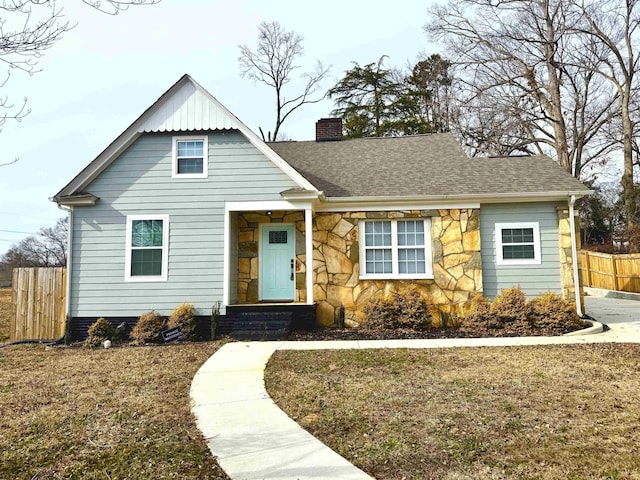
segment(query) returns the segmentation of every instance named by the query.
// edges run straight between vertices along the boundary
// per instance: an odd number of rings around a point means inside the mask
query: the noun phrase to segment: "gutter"
[[[467,194],[457,195],[453,194],[410,196],[399,196],[395,197],[385,196],[364,196],[342,197],[326,197],[326,203],[379,202],[400,202],[415,201],[417,202],[450,200],[479,201],[510,201],[514,199],[526,200],[529,199],[533,200],[548,199],[550,200],[564,198],[571,196],[578,198],[595,193],[590,190],[579,190],[575,191],[558,191],[536,192],[518,192],[487,194]]]
[[[576,195],[571,195],[569,201],[569,215],[571,234],[572,262],[573,269],[574,287],[575,294],[576,312],[581,319],[583,315],[581,304],[580,297],[579,271],[578,268],[577,245],[575,227],[574,210],[574,206],[576,199]]]

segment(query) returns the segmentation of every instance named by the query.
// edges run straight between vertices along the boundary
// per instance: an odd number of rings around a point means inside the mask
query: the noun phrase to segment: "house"
[[[68,311],[75,323],[86,325],[99,317],[131,321],[150,308],[168,314],[183,301],[193,303],[199,315],[208,316],[214,303],[220,300],[222,315],[240,306],[261,304],[266,308],[302,307],[314,311],[320,325],[335,326],[339,307],[344,307],[347,324],[360,321],[362,308],[373,296],[414,284],[440,312],[463,308],[476,293],[494,297],[502,288],[520,285],[528,297],[550,290],[580,304],[573,202],[590,191],[546,156],[469,159],[451,134],[430,134],[406,137],[342,140],[341,119],[321,119],[316,125],[317,141],[265,143],[187,74],[177,82],[52,199],[70,211],[70,249],[68,269]]]

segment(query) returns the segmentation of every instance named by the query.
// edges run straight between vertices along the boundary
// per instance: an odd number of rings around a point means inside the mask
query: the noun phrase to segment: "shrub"
[[[511,324],[520,325],[526,324],[528,320],[528,310],[526,296],[518,286],[513,288],[503,289],[495,298],[490,307],[490,313],[494,318],[498,325],[506,326]]]
[[[461,321],[462,327],[469,326],[480,326],[486,328],[499,328],[500,325],[495,321],[495,317],[490,313],[491,305],[491,300],[481,295],[474,296],[469,304],[469,308],[466,314],[462,317]]]
[[[158,343],[161,339],[161,332],[167,328],[167,319],[153,310],[152,310],[140,316],[131,333],[131,336],[134,344],[141,345],[148,343]]]
[[[169,328],[180,327],[185,340],[194,340],[196,335],[196,320],[194,314],[194,308],[192,304],[184,303],[174,309],[169,318],[168,325]]]
[[[529,302],[530,323],[535,327],[545,331],[566,333],[580,328],[581,322],[575,310],[575,305],[558,295],[551,292],[547,292],[536,297]]]
[[[366,327],[372,329],[390,329],[407,328],[419,330],[425,330],[431,328],[432,320],[429,305],[425,298],[415,289],[411,289],[401,293],[392,291],[391,295],[384,297],[383,296],[374,298],[367,303],[363,310]]]
[[[90,347],[99,347],[106,340],[116,340],[118,337],[118,332],[105,318],[99,317],[89,328],[87,337],[84,343],[85,346]]]

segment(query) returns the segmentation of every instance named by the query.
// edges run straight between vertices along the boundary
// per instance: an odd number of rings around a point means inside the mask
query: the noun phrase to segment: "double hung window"
[[[125,265],[125,281],[163,281],[167,279],[168,241],[169,219],[168,215],[149,215],[145,216],[127,216],[127,255]]]
[[[173,137],[173,159],[172,163],[173,173],[173,177],[188,178],[206,178],[208,174],[208,141],[206,136],[198,137]]]
[[[432,265],[430,242],[430,219],[408,219],[406,220],[375,220],[362,222],[360,226],[361,266],[361,277],[366,278],[432,278]]]

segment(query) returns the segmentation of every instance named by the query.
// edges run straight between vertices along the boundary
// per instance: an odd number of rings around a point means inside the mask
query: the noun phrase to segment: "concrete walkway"
[[[263,375],[268,359],[277,350],[348,349],[383,348],[431,348],[509,346],[627,342],[640,343],[640,302],[620,305],[620,300],[587,298],[587,313],[595,318],[609,324],[611,330],[602,334],[555,337],[528,337],[472,339],[341,341],[229,343],[216,352],[197,372],[191,387],[192,410],[211,451],[224,471],[234,480],[372,479],[369,475],[358,469],[307,432],[277,407],[266,392]]]

